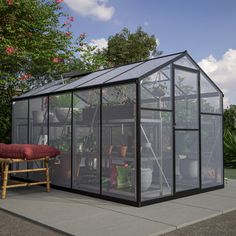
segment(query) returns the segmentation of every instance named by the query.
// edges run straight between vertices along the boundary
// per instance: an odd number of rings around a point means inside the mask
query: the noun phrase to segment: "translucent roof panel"
[[[122,74],[111,80],[108,82],[112,82],[123,81],[129,79],[133,79],[142,77],[143,76],[151,71],[156,69],[169,61],[179,57],[182,53],[180,53],[178,54],[173,55],[162,57],[161,57],[149,60],[143,63],[139,66]]]
[[[90,81],[79,86],[80,88],[83,87],[99,85],[109,81],[115,77],[132,69],[135,68],[143,63],[144,62],[139,62],[137,63],[131,64],[118,67],[105,74],[102,76],[96,78]]]
[[[53,86],[43,90],[44,91],[41,91],[33,95],[40,95],[47,94],[53,92],[57,89],[62,87],[63,85],[64,84],[60,84]]]
[[[141,78],[144,78],[149,75],[157,71],[163,67],[171,63],[179,63],[175,61],[182,59],[186,63],[191,62],[191,60],[185,55],[189,55],[185,52],[181,52],[179,53],[173,54],[165,56],[161,56],[153,59],[112,68],[102,70],[91,73],[83,74],[77,71],[68,73],[65,79],[59,80],[53,82],[31,91],[20,96],[17,98],[24,98],[41,95],[71,90],[78,88],[83,88],[90,87],[116,82]]]
[[[79,87],[79,86],[96,78],[103,75],[112,70],[113,69],[105,69],[107,70],[103,70],[92,73],[87,75],[80,78],[77,79],[79,80],[74,81],[71,83],[67,84],[56,90],[57,91],[61,91],[68,90]]]
[[[35,89],[31,90],[30,91],[19,96],[17,97],[20,98],[24,98],[25,96],[25,98],[35,95],[40,92],[53,86],[53,87],[58,84],[61,84],[61,80],[58,80],[54,81],[50,83],[44,85]]]

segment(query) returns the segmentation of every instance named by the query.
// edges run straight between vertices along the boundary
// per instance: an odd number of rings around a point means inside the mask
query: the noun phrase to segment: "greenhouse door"
[[[175,191],[176,193],[189,190],[198,189],[200,186],[200,177],[199,172],[200,165],[199,142],[200,138],[199,133],[199,123],[200,125],[199,116],[199,72],[196,70],[175,65],[173,71],[174,69],[174,122],[175,156]]]

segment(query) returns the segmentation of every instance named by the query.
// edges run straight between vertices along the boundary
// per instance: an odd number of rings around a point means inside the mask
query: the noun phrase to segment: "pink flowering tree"
[[[75,56],[79,47],[80,39],[74,42],[71,30],[71,25],[75,19],[63,12],[62,4],[63,0],[1,0],[0,3],[0,91],[1,95],[0,104],[1,109],[0,116],[0,125],[1,129],[0,136],[0,142],[7,141],[10,133],[10,107],[11,98],[22,91],[47,82],[55,78],[57,75],[75,68],[79,69],[80,64]]]

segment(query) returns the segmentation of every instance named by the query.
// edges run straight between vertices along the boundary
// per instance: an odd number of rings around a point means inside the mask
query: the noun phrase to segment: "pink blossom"
[[[19,79],[19,80],[24,81],[29,79],[32,75],[30,74],[24,74],[26,75],[22,75]]]
[[[55,4],[56,2],[58,4],[63,2],[65,0],[55,0]]]
[[[65,21],[64,24],[65,25],[69,25],[71,23],[69,21]]]
[[[65,33],[66,37],[71,37],[71,32],[67,32]]]
[[[58,57],[54,58],[53,59],[54,64],[55,63],[59,63],[60,62],[60,58],[56,58]]]
[[[5,49],[5,51],[7,54],[8,55],[12,55],[15,51],[15,49],[11,46],[7,46]]]
[[[68,17],[68,20],[72,22],[74,21],[74,17]]]
[[[54,59],[53,57],[53,62],[55,63],[59,63],[64,61],[64,59],[59,57],[55,57]]]
[[[83,33],[82,34],[81,33],[79,37],[81,40],[85,39],[86,35],[87,34]]]
[[[14,4],[14,0],[6,0],[7,5],[9,6]]]

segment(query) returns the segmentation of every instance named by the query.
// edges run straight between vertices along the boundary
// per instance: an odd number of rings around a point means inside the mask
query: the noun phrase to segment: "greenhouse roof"
[[[18,99],[46,95],[54,93],[72,90],[82,88],[96,87],[113,83],[122,83],[126,81],[130,81],[145,77],[187,55],[188,55],[187,51],[183,51],[178,53],[162,56],[140,62],[129,64],[111,68],[105,69],[90,73],[81,74],[81,72],[72,72],[66,73],[62,75],[62,79],[54,81],[50,83],[30,91],[16,98]]]

